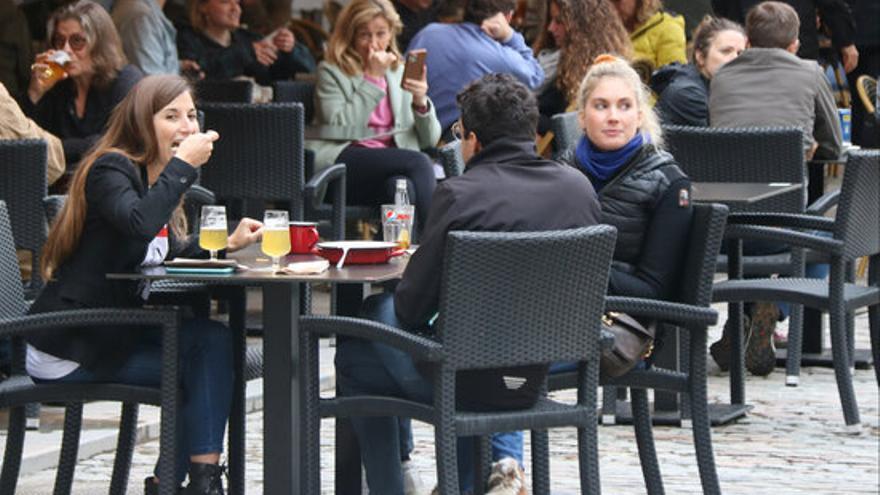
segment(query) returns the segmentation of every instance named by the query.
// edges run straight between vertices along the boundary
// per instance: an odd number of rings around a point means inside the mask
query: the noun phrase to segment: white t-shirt
[[[26,351],[26,370],[30,376],[40,379],[49,380],[59,379],[73,372],[79,367],[79,363],[61,358],[41,351],[28,344]],[[168,235],[166,224],[151,242],[147,249],[146,254],[140,266],[156,266],[164,262],[168,252]],[[144,284],[141,293],[142,297],[146,300],[149,294],[150,284]]]

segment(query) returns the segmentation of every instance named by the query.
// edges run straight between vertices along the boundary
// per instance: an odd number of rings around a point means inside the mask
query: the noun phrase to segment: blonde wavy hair
[[[615,56],[607,54],[602,54],[595,58],[592,65],[580,85],[577,101],[577,110],[579,114],[583,112],[587,101],[602,79],[611,77],[616,78],[629,87],[635,94],[639,110],[642,115],[642,123],[639,131],[649,138],[651,143],[658,147],[662,148],[664,143],[661,126],[659,120],[650,103],[650,90],[645,86],[637,73],[628,62]]]
[[[391,37],[388,51],[396,55],[398,59],[392,65],[392,69],[397,69],[401,55],[396,40],[397,36],[402,30],[403,26],[399,15],[389,0],[353,0],[340,13],[329,41],[325,54],[325,60],[337,66],[345,73],[350,76],[358,75],[363,72],[366,61],[362,60],[355,47],[357,32],[378,16],[383,17],[389,24],[391,31]]]
[[[50,280],[54,271],[77,249],[82,236],[87,214],[88,199],[86,195],[86,185],[89,172],[97,159],[108,153],[118,153],[124,155],[138,167],[143,167],[159,159],[159,146],[153,122],[154,115],[176,98],[185,92],[193,93],[187,80],[177,75],[153,75],[142,79],[114,109],[108,122],[107,130],[81,162],[72,179],[65,204],[51,228],[41,256],[41,273],[45,280]],[[177,240],[185,239],[187,227],[182,202],[177,207],[168,223]]]

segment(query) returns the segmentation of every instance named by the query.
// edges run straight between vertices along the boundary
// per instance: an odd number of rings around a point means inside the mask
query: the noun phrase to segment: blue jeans
[[[207,319],[185,319],[179,331],[179,364],[180,386],[183,392],[178,412],[181,419],[178,423],[176,472],[179,483],[183,481],[187,473],[190,456],[222,452],[224,434],[232,400],[233,381],[232,342],[230,329],[220,323]],[[69,374],[56,380],[37,380],[41,382],[96,383],[109,382],[154,387],[161,386],[161,334],[157,332],[145,332],[144,337],[123,365],[112,373],[98,373],[80,367]]]
[[[418,372],[413,361],[408,354],[383,344],[356,339],[347,338],[337,340],[336,362],[338,393],[342,395],[381,395],[394,396],[430,404],[433,399],[432,383]],[[404,493],[400,461],[409,453],[401,451],[411,433],[409,422],[396,417],[354,417],[351,421],[359,442],[361,454],[371,492],[392,495]],[[365,301],[361,316],[401,328],[394,311],[393,294],[387,293],[370,297]],[[522,450],[523,438],[521,432],[509,432],[492,435],[492,454],[494,461],[503,457],[513,457],[522,465]],[[460,490],[465,493],[472,491],[474,482],[472,438],[458,438],[458,466]]]

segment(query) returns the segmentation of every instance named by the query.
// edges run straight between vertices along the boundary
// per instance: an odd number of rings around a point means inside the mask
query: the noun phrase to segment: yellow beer
[[[286,255],[291,249],[289,233],[288,229],[277,229],[273,230],[264,230],[262,240],[262,252],[271,257],[278,257]]]
[[[400,230],[397,241],[400,249],[404,250],[409,249],[411,242],[409,229],[404,227]]]
[[[199,246],[203,249],[211,251],[216,251],[224,249],[227,244],[227,233],[226,229],[201,229],[199,237]]]

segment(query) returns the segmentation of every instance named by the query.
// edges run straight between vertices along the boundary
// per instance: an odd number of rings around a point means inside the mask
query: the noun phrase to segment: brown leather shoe
[[[776,364],[775,347],[773,340],[773,336],[779,316],[779,310],[774,302],[756,302],[752,312],[752,322],[750,335],[747,342],[745,354],[745,364],[748,371],[757,376],[768,376],[774,369]]]

